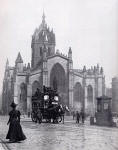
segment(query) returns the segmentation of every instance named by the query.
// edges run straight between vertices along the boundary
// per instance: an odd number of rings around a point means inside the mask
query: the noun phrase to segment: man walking
[[[73,117],[73,121],[74,120],[76,115],[74,110],[72,113]]]
[[[81,110],[80,114],[82,121],[83,124],[85,119],[85,114],[83,110]]]
[[[79,125],[80,115],[78,111],[76,113],[76,123],[78,123]]]

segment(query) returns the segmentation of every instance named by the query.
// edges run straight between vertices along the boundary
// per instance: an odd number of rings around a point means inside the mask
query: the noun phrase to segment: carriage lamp
[[[44,95],[44,99],[46,102],[49,98],[49,95]]]
[[[59,99],[58,96],[55,96],[54,99],[56,101],[60,100]]]

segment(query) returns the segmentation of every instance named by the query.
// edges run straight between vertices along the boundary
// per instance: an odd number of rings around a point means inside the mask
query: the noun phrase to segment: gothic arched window
[[[74,107],[79,109],[80,111],[82,108],[84,103],[83,99],[84,101],[84,95],[82,86],[80,82],[77,82],[74,87],[74,96],[73,94],[74,98]]]

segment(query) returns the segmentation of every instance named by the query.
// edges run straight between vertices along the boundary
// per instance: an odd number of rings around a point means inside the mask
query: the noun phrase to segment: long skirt
[[[22,128],[19,122],[18,121],[14,121],[10,123],[8,132],[6,138],[7,139],[9,139],[11,141],[21,141],[26,139],[26,137],[23,132],[22,129]]]

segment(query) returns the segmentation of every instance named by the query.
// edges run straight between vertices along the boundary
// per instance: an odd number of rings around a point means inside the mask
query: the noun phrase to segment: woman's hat
[[[17,106],[17,103],[16,105],[13,101],[10,106],[13,108]]]

